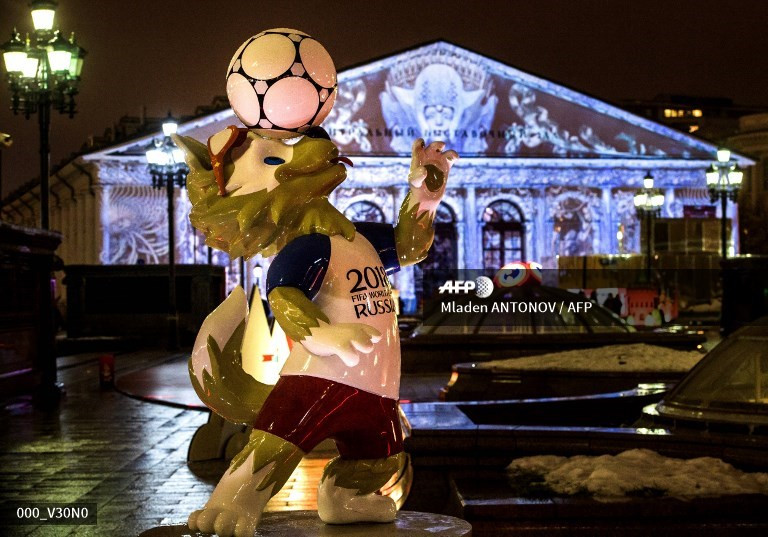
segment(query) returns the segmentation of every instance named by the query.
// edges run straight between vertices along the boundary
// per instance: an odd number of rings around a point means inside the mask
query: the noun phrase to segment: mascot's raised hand
[[[207,145],[182,136],[173,138],[187,155],[191,223],[205,234],[207,244],[235,256],[270,258],[265,291],[276,321],[294,343],[274,387],[255,381],[242,370],[243,358],[254,361],[242,343],[250,319],[242,290],[237,291],[205,321],[189,368],[193,384],[204,403],[224,418],[254,427],[248,443],[234,459],[204,507],[188,516],[189,529],[226,536],[252,537],[268,499],[280,490],[304,455],[326,438],[334,439],[340,455],[327,464],[318,489],[318,515],[327,523],[388,522],[395,520],[398,504],[388,496],[376,493],[391,479],[408,475],[399,415],[400,347],[396,310],[389,275],[426,257],[434,237],[432,222],[457,155],[438,141],[426,146],[421,139],[414,144],[409,178],[410,190],[401,207],[397,225],[348,221],[327,198],[345,179],[347,160],[318,125],[329,111],[336,93],[332,61],[320,44],[298,30],[275,29],[251,37],[236,54],[229,68],[227,90],[233,109],[247,128],[232,126],[210,137]],[[296,58],[311,62],[313,69],[291,70]],[[293,144],[283,138],[304,135]],[[269,62],[255,63],[254,58],[269,58]]]
[[[433,221],[436,211],[444,195],[450,170],[458,158],[457,152],[451,150],[445,151],[445,143],[437,141],[425,146],[424,140],[418,138],[412,145],[412,156],[408,179],[410,190],[401,207],[395,233],[398,254],[401,266],[411,265],[420,262],[426,257],[434,239]]]
[[[439,141],[433,142],[426,146],[423,139],[417,139],[412,146],[412,157],[408,180],[411,186],[411,205],[419,205],[419,212],[428,210],[433,216],[445,192],[449,172],[454,163],[458,158],[458,154],[452,150],[444,151],[445,144]]]

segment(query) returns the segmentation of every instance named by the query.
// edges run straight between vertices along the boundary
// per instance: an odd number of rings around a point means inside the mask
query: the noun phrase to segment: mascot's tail
[[[249,425],[253,423],[260,409],[273,386],[258,381],[243,370],[241,350],[248,313],[247,301],[244,290],[238,286],[232,292],[204,321],[195,342],[189,364],[189,373],[192,384],[200,400],[214,412],[231,422]]]

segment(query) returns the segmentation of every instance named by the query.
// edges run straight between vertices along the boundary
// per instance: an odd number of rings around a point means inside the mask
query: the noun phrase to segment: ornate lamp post
[[[727,204],[728,198],[735,203],[742,183],[743,173],[739,168],[735,160],[732,160],[730,150],[720,148],[717,152],[717,161],[706,171],[706,180],[711,202],[716,203],[719,198],[721,205],[721,255],[723,259],[727,259]]]
[[[12,96],[12,109],[14,114],[23,113],[28,120],[35,113],[38,117],[40,140],[40,200],[41,228],[49,230],[49,183],[50,151],[49,140],[51,108],[72,118],[76,112],[75,97],[78,91],[85,50],[77,45],[73,33],[69,40],[63,38],[58,30],[53,30],[57,2],[50,0],[33,0],[30,5],[34,29],[32,36],[23,41],[14,28],[10,40],[2,45],[3,57]]]
[[[167,193],[169,294],[168,299],[169,327],[169,348],[174,349],[178,348],[175,266],[175,227],[174,190],[176,186],[182,187],[188,170],[184,160],[184,155],[182,150],[175,146],[170,136],[176,133],[178,124],[170,116],[162,125],[164,138],[153,142],[152,147],[145,152],[152,180],[152,187],[160,189],[165,188]]]
[[[634,196],[634,204],[639,218],[645,218],[647,228],[646,239],[646,251],[647,257],[646,274],[649,283],[651,280],[651,272],[653,249],[653,219],[661,214],[661,208],[664,202],[664,194],[658,189],[654,188],[654,179],[649,171],[643,179],[643,187],[636,192]]]

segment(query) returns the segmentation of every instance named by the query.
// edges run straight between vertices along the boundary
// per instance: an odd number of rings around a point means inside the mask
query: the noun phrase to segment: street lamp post
[[[720,148],[717,152],[717,161],[706,171],[706,180],[711,202],[716,203],[719,199],[721,206],[721,255],[723,259],[727,259],[727,204],[728,198],[735,203],[742,183],[743,173],[739,168],[735,160],[732,160],[730,150]]]
[[[12,95],[12,109],[14,114],[23,113],[28,120],[33,113],[38,115],[40,166],[40,223],[42,229],[49,230],[49,185],[50,151],[49,137],[51,108],[72,118],[76,111],[74,96],[77,95],[85,50],[76,44],[73,32],[69,40],[63,38],[58,30],[54,31],[56,2],[51,0],[34,0],[30,3],[34,29],[33,35],[23,41],[15,28],[9,41],[1,45],[6,72]]]
[[[647,228],[646,237],[646,253],[647,257],[646,268],[646,277],[649,284],[651,280],[653,247],[653,219],[661,214],[661,208],[664,202],[664,194],[658,189],[654,188],[654,179],[649,171],[643,179],[643,187],[636,192],[634,196],[634,204],[639,218],[645,218]]]
[[[188,170],[184,160],[184,155],[182,150],[175,146],[170,136],[177,132],[177,124],[169,115],[168,119],[162,124],[164,139],[154,140],[150,149],[146,151],[146,157],[151,175],[153,188],[166,189],[167,197],[168,241],[168,279],[169,283],[168,300],[168,345],[170,349],[178,348],[175,261],[175,226],[174,191],[176,186],[182,187]]]
[[[34,114],[38,115],[40,168],[40,226],[44,231],[49,229],[50,116],[52,108],[72,118],[76,111],[74,98],[77,94],[85,51],[75,43],[74,33],[68,41],[62,37],[58,30],[54,31],[54,22],[57,3],[52,0],[33,0],[30,4],[34,33],[23,41],[19,33],[14,29],[9,41],[0,46],[11,92],[11,108],[14,114],[23,113],[28,120]],[[46,407],[59,401],[61,392],[57,380],[54,340],[55,336],[54,299],[50,284],[46,285],[41,299],[48,305],[43,307],[44,314],[40,321],[39,353],[43,364],[39,392],[39,403]]]

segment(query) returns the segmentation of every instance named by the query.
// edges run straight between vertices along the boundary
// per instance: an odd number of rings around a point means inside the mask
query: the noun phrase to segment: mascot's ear
[[[186,163],[191,171],[211,171],[212,167],[207,146],[190,137],[173,134],[172,139],[177,146],[184,151]]]
[[[224,169],[225,161],[232,149],[243,144],[247,137],[248,133],[248,129],[237,127],[232,125],[219,132],[211,136],[208,141],[207,148],[215,179],[219,188],[219,193],[222,197],[226,195],[226,181]]]

